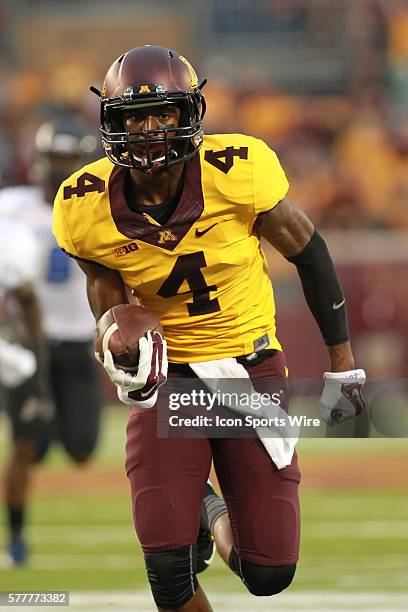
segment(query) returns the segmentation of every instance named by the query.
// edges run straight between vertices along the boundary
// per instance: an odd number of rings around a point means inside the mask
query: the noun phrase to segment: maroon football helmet
[[[101,124],[102,142],[107,156],[115,164],[126,167],[141,169],[147,172],[157,171],[173,164],[183,162],[193,156],[200,148],[203,142],[202,121],[205,110],[205,101],[200,89],[205,85],[206,80],[199,85],[195,71],[189,62],[175,51],[163,47],[146,45],[132,49],[119,57],[108,70],[101,93],[91,86],[92,91],[100,96],[101,104]],[[123,121],[123,113],[130,110],[169,104],[176,104],[180,109],[179,126],[165,127],[153,130],[125,131]],[[163,153],[158,159],[149,154],[141,158],[137,153],[135,145],[145,144],[146,151],[160,143]]]

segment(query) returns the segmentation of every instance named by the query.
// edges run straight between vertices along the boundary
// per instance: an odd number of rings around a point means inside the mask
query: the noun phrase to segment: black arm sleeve
[[[326,244],[321,236],[316,231],[309,242],[303,250],[295,256],[287,257],[287,260],[296,265],[301,281],[305,297],[311,311],[320,329],[326,344],[330,346],[340,344],[349,340],[348,324],[344,296],[335,268]]]

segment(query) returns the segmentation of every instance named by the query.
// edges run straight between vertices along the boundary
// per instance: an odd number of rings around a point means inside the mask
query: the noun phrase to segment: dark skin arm
[[[309,218],[300,210],[293,205],[286,197],[281,202],[274,207],[271,211],[262,216],[259,231],[262,237],[266,239],[271,245],[285,257],[290,257],[296,255],[302,251],[310,240],[315,230],[313,225]],[[354,369],[354,360],[351,348],[350,341],[337,345],[328,347],[331,364],[331,372],[339,372]]]
[[[26,284],[13,291],[15,297],[19,303],[21,307],[22,314],[27,332],[29,336],[30,344],[35,348],[43,339],[42,320],[41,311],[35,292],[30,284]]]
[[[42,325],[42,317],[41,308],[34,290],[31,284],[27,283],[14,290],[13,295],[20,305],[23,320],[27,334],[30,347],[36,354],[37,362],[36,385],[38,394],[44,397],[48,395],[48,349]]]
[[[105,312],[114,306],[129,302],[127,293],[121,277],[118,272],[93,262],[81,260],[77,260],[78,265],[86,275],[87,279],[87,293],[89,304],[97,322]]]

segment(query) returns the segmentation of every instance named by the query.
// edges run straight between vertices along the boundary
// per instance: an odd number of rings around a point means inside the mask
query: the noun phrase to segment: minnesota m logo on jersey
[[[169,230],[163,230],[159,232],[159,238],[158,243],[160,244],[164,244],[165,242],[172,241],[178,241],[177,236],[176,236]]]

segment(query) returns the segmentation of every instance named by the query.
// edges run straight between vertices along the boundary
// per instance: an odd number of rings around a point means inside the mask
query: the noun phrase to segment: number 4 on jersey
[[[168,298],[177,295],[181,295],[178,292],[183,282],[187,281],[190,291],[193,295],[193,302],[187,304],[189,316],[195,316],[209,314],[220,310],[220,306],[217,298],[211,299],[210,292],[218,290],[216,285],[207,285],[201,269],[207,267],[204,253],[200,251],[179,256],[170,274],[160,287],[158,293],[161,297]]]
[[[234,163],[234,156],[244,160],[248,159],[248,147],[235,148],[231,146],[225,149],[220,151],[206,150],[204,156],[205,161],[209,163],[226,174],[227,174],[232,167]],[[225,161],[222,161],[222,158],[225,158]]]
[[[70,199],[74,194],[78,197],[83,197],[86,193],[96,191],[99,193],[103,193],[105,190],[105,181],[94,175],[87,172],[85,172],[78,177],[76,186],[69,185],[64,187],[64,199]]]

